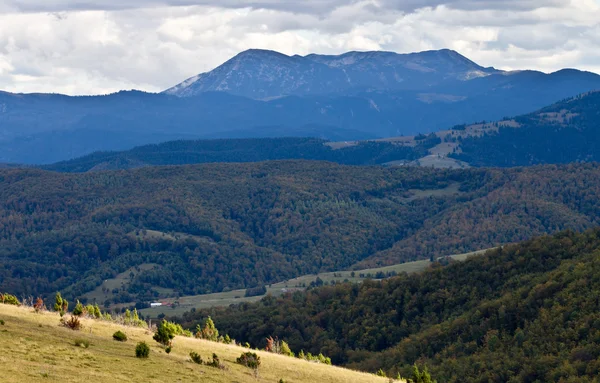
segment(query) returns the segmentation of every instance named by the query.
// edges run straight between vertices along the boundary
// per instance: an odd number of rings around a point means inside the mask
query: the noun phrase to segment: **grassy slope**
[[[125,328],[119,325],[100,321],[84,320],[83,331],[73,331],[59,326],[59,316],[55,313],[34,313],[32,309],[0,304],[0,319],[5,320],[5,325],[0,325],[0,364],[2,368],[2,382],[28,382],[32,381],[69,382],[92,381],[96,383],[112,382],[276,382],[283,378],[288,383],[319,382],[388,382],[388,380],[371,375],[335,367],[312,363],[296,359],[264,352],[257,352],[261,357],[260,377],[256,379],[250,369],[235,364],[235,360],[245,349],[239,347],[193,339],[177,337],[174,341],[173,353],[167,355],[153,340],[150,332],[137,328]],[[227,366],[227,371],[194,364],[188,361],[189,351],[196,351],[206,360],[215,352]],[[134,358],[135,343],[145,340],[151,347],[150,359],[145,360]],[[125,343],[113,341],[112,334],[119,329],[127,333],[129,341]],[[86,339],[91,343],[88,349],[72,345],[76,338]]]
[[[425,270],[432,263],[428,260],[420,260],[422,261],[409,262],[390,266],[354,271],[354,277],[352,277],[352,271],[345,271],[324,273],[320,273],[316,275],[307,275],[286,281],[267,286],[267,294],[278,296],[286,292],[296,290],[305,290],[304,286],[308,286],[318,278],[330,283],[333,281],[338,282],[348,281],[354,283],[358,283],[366,279],[372,279],[365,276],[368,274],[374,276],[379,272],[413,273]],[[265,297],[265,295],[251,297],[245,297],[245,289],[226,292],[191,296],[185,296],[178,298],[159,299],[156,301],[171,303],[175,301],[179,301],[179,306],[171,307],[165,306],[140,310],[143,315],[155,318],[162,313],[169,316],[177,316],[189,311],[193,308],[199,309],[215,307],[222,307],[234,304],[256,302]],[[449,256],[457,261],[464,261],[470,256],[482,254],[488,250],[479,251]],[[362,273],[365,277],[359,277]]]

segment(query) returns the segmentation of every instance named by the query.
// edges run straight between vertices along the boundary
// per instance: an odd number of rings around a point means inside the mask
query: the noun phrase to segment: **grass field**
[[[253,371],[235,363],[235,359],[248,350],[240,347],[176,336],[172,353],[168,354],[153,340],[151,332],[138,328],[129,328],[107,322],[83,319],[84,328],[80,331],[73,331],[59,326],[59,316],[55,313],[34,313],[33,309],[0,304],[0,319],[5,322],[0,328],[0,364],[2,368],[0,379],[3,383],[40,382],[216,382],[263,382],[276,383],[282,379],[288,383],[311,383],[315,382],[332,383],[361,382],[386,383],[390,380],[373,375],[258,351],[262,363],[259,369],[259,376],[255,377]],[[225,364],[226,371],[188,361],[191,350],[199,353],[204,360],[210,359],[215,352]],[[135,344],[144,340],[151,348],[150,358],[146,359],[135,358]],[[118,330],[125,332],[130,339],[124,343],[113,341],[112,334]],[[89,349],[74,345],[76,338],[89,341]]]
[[[386,274],[394,272],[398,274],[403,272],[412,273],[425,270],[430,264],[429,260],[417,261],[378,268],[355,271],[345,271],[324,273],[303,276],[283,282],[267,286],[267,293],[276,296],[296,290],[303,290],[318,278],[328,283],[345,281],[358,283],[368,278],[376,278],[377,273],[382,272]],[[177,316],[189,311],[194,308],[198,309],[223,306],[248,302],[256,302],[265,296],[245,297],[245,289],[226,292],[192,296],[185,296],[177,299],[173,298],[159,300],[162,302],[176,305],[144,309],[140,311],[143,315],[155,318],[162,314],[169,316]],[[483,253],[488,250],[482,250],[463,254],[450,256],[455,260],[462,261],[471,256]]]

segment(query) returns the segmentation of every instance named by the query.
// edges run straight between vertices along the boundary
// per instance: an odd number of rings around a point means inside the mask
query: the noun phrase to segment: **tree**
[[[63,299],[60,292],[57,292],[55,298],[54,311],[61,313],[61,317],[68,309],[68,301],[65,299]]]
[[[195,333],[196,338],[204,339],[216,342],[219,337],[219,332],[210,316],[205,320],[203,329],[198,325],[196,329],[196,335]]]
[[[427,366],[424,366],[422,371],[420,371],[418,365],[415,363],[413,366],[413,378],[410,383],[436,383],[436,381],[432,379],[430,374],[429,374]]]
[[[169,326],[168,322],[165,320],[163,320],[158,327],[156,332],[153,337],[154,340],[166,347],[172,346],[172,341],[175,336],[175,332],[173,330],[173,326]]]
[[[73,315],[78,316],[79,316],[83,315],[84,309],[84,307],[78,299],[75,307],[73,310]]]

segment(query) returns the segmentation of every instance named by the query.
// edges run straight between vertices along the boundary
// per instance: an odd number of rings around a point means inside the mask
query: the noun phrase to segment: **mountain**
[[[600,161],[600,116],[600,92],[589,92],[557,103],[529,114],[493,122],[485,122],[469,125],[463,124],[425,136],[391,138],[387,139],[332,142],[308,138],[279,138],[178,141],[135,148],[131,150],[118,152],[101,152],[75,159],[45,166],[44,169],[65,172],[79,172],[108,169],[125,169],[153,165],[172,165],[214,162],[251,162],[268,160],[295,159],[323,160],[352,165],[380,165],[414,164],[425,166],[454,167],[476,166],[499,166],[504,167],[559,163]]]
[[[264,50],[249,50],[239,54],[214,70],[191,78],[165,91],[165,93],[182,97],[194,96],[210,91],[220,91],[256,99],[266,99],[291,95],[348,94],[352,92],[369,90],[423,90],[449,82],[462,81],[503,72],[490,68],[483,68],[454,51],[449,50],[431,51],[409,54],[399,54],[391,52],[350,52],[337,56],[329,56],[312,54],[307,56],[288,56],[277,52]]]
[[[376,138],[370,132],[353,130],[352,126],[338,127],[343,115],[350,114],[349,108],[354,108],[359,126],[365,126],[369,120],[376,121],[372,107],[364,100],[349,101],[328,107],[328,113],[321,113],[322,105],[318,102],[291,99],[268,103],[222,93],[205,93],[199,96],[183,99],[172,96],[131,91],[104,96],[72,97],[57,95],[33,94],[28,95],[0,93],[0,162],[12,162],[30,164],[46,164],[77,157],[97,151],[108,150],[122,150],[141,145],[180,139],[236,137],[293,136],[310,136],[336,140]]]
[[[429,149],[441,141],[432,135],[413,146],[401,146],[386,142],[361,141],[355,145],[335,150],[324,140],[312,138],[282,138],[236,139],[172,141],[160,144],[144,146],[121,152],[98,152],[71,160],[43,166],[43,169],[62,172],[82,172],[104,170],[128,169],[158,165],[176,165],[221,162],[255,162],[271,160],[297,159],[330,161],[350,165],[370,165],[381,164],[399,160],[415,160],[425,155]]]
[[[489,248],[564,229],[581,230],[599,225],[600,168],[596,163],[512,169],[437,170],[426,168],[355,167],[315,161],[269,161],[257,163],[213,164],[155,167],[131,170],[69,174],[30,169],[0,169],[0,290],[23,296],[38,294],[47,297],[59,290],[72,300],[99,287],[103,282],[129,270],[136,271],[128,286],[118,290],[106,305],[153,300],[165,293],[192,295],[259,286],[313,273],[397,263]]]
[[[191,328],[210,315],[219,328],[237,339],[262,346],[266,337],[278,337],[288,342],[291,348],[316,354],[321,352],[331,357],[333,362],[373,373],[382,368],[389,376],[409,376],[413,364],[426,365],[438,381],[452,383],[499,382],[596,382],[600,372],[598,337],[600,318],[599,302],[600,286],[600,228],[580,234],[566,232],[504,247],[470,259],[445,266],[439,263],[426,272],[355,284],[345,283],[311,289],[306,292],[294,292],[279,298],[268,296],[256,304],[246,303],[226,308],[196,311],[178,319]]]
[[[352,52],[339,56],[286,56],[273,52],[252,50],[241,54],[215,70],[161,94],[126,91],[104,96],[72,97],[50,94],[20,94],[0,93],[0,163],[47,164],[79,157],[97,151],[125,150],[137,146],[181,139],[304,136],[345,141],[434,132],[454,125],[484,120],[490,121],[531,112],[560,100],[600,88],[600,75],[570,69],[549,74],[532,71],[506,72],[481,67],[455,52],[447,50],[402,55],[386,52]]]

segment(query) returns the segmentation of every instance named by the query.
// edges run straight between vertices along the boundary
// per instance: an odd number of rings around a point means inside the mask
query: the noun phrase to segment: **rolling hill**
[[[283,138],[237,139],[172,141],[160,144],[144,146],[121,152],[99,152],[71,160],[43,166],[43,169],[62,172],[81,172],[118,169],[128,169],[160,165],[176,165],[221,162],[255,162],[271,160],[298,159],[328,161],[351,165],[375,165],[397,160],[415,160],[427,154],[427,150],[441,141],[433,136],[420,141],[413,146],[401,146],[386,142],[361,141],[351,146],[337,150],[332,149],[325,140],[312,138]]]
[[[1,169],[0,175],[0,289],[20,295],[62,293],[71,298],[80,297],[98,287],[106,280],[132,269],[128,286],[113,292],[105,305],[153,300],[164,292],[194,295],[253,287],[274,283],[313,273],[377,267],[441,255],[462,253],[497,246],[568,228],[582,230],[599,224],[600,173],[596,164],[587,164],[510,169],[440,170],[417,168],[354,167],[314,161],[272,161],[252,164],[209,164],[189,166],[151,167],[135,170],[69,174],[30,169]]]
[[[48,164],[81,156],[97,151],[122,150],[142,145],[180,139],[309,136],[332,140],[355,140],[433,132],[457,124],[483,120],[490,121],[531,112],[562,99],[600,88],[600,75],[574,70],[565,70],[549,74],[531,71],[505,72],[479,66],[456,52],[445,50],[402,55],[386,52],[352,52],[339,56],[322,56],[290,57],[273,52],[252,50],[241,54],[213,71],[196,77],[162,94],[153,94],[131,91],[102,96],[74,97],[51,94],[15,94],[0,92],[0,163]]]
[[[598,337],[600,333],[599,295],[600,291],[600,229],[595,229],[582,233],[566,232],[504,247],[445,267],[438,263],[425,272],[358,284],[343,283],[285,295],[278,298],[269,296],[259,302],[189,313],[178,319],[189,327],[209,315],[237,339],[263,344],[265,336],[277,336],[288,341],[291,347],[304,349],[312,353],[324,352],[331,356],[334,362],[371,372],[382,369],[392,376],[400,371],[405,377],[413,363],[426,364],[435,378],[442,382],[595,382],[600,372]]]
[[[591,92],[555,104],[540,110],[540,111],[497,123],[488,129],[484,129],[482,134],[474,135],[461,140],[456,153],[450,154],[454,158],[467,162],[474,166],[527,166],[537,164],[579,162],[600,160],[600,92]]]

